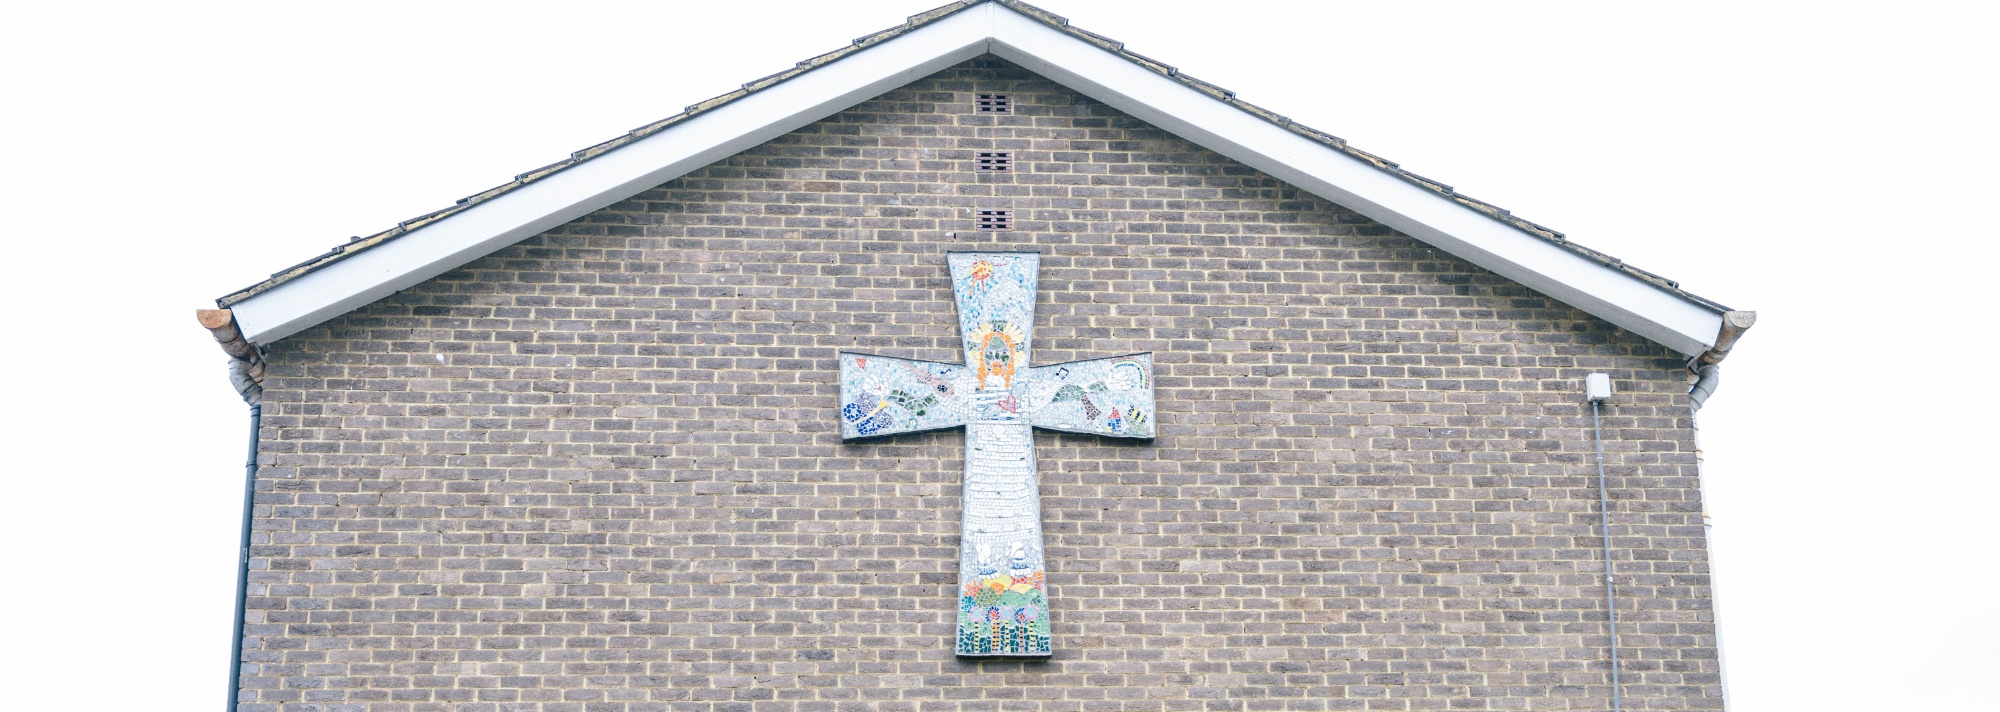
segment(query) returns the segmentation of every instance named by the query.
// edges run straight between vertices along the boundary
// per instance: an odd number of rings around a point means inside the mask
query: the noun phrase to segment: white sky
[[[1985,371],[1996,231],[1985,213],[1996,185],[1995,17],[1970,15],[1973,4],[1896,6],[1687,4],[1201,3],[1047,0],[1048,9],[1263,105],[1735,307],[1761,311],[1702,420],[1731,700],[1738,710],[1999,710],[1986,684],[2000,667],[1991,506],[2000,496],[1987,446],[1996,390]],[[13,559],[0,591],[9,622],[1,674],[11,709],[99,708],[216,709],[226,684],[246,413],[224,379],[224,357],[190,315],[217,297],[359,234],[370,234],[925,10],[936,1],[739,2],[569,3],[554,7],[460,3],[9,5],[0,11],[0,150],[4,150],[5,303],[17,317],[2,357],[17,383],[4,414],[8,515],[0,519]]]

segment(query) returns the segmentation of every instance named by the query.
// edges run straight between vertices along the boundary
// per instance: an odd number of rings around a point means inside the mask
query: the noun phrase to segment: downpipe
[[[1757,312],[1732,310],[1721,314],[1721,323],[1713,346],[1703,353],[1689,359],[1687,368],[1696,379],[1688,392],[1692,443],[1694,447],[1697,480],[1706,493],[1705,464],[1700,439],[1699,412],[1720,385],[1719,365],[1728,355],[1738,341],[1757,321]],[[1709,575],[1710,602],[1717,653],[1718,681],[1722,694],[1724,709],[1730,708],[1730,699],[1726,655],[1721,622],[1720,590],[1712,536],[1713,523],[1707,514],[1704,501],[1703,528],[1704,540],[1709,543],[1710,570]]]
[[[262,409],[261,404],[261,386],[251,377],[249,361],[231,360],[230,380],[249,407],[250,423],[245,474],[231,648],[229,683],[225,712],[233,712],[238,709],[241,677],[252,531],[255,485],[258,467]]]
[[[1718,388],[1720,380],[1719,365],[1714,362],[1691,367],[1697,379],[1689,393],[1690,426],[1695,456],[1697,479],[1706,493],[1705,465],[1700,433],[1699,412]],[[1730,699],[1726,657],[1726,647],[1722,631],[1720,605],[1721,596],[1714,551],[1712,532],[1713,525],[1708,515],[1704,512],[1702,521],[1705,541],[1709,542],[1710,570],[1709,574],[1710,604],[1717,650],[1718,682],[1721,688],[1724,708],[1730,709]]]
[[[1592,418],[1596,455],[1597,482],[1600,505],[1600,525],[1603,550],[1603,574],[1606,592],[1608,629],[1610,637],[1611,684],[1613,695],[1613,712],[1622,712],[1622,693],[1620,647],[1616,609],[1616,596],[1611,555],[1611,535],[1608,516],[1609,511],[1604,458],[1603,436],[1601,426],[1601,404],[1603,399],[1593,393],[1591,398]],[[1609,393],[1607,377],[1604,396],[1608,397]]]

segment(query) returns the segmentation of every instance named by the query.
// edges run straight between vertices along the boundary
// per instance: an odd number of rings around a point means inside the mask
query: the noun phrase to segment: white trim
[[[514,243],[553,228],[722,159],[761,144],[891,90],[986,53],[991,4],[958,13],[742,97],[669,128],[483,202],[410,233],[284,283],[231,306],[240,331],[252,343],[267,344],[410,287]]]
[[[1011,11],[995,17],[992,53],[1129,114],[1407,234],[1443,250],[1687,355],[1704,353],[1720,332],[1721,317],[1718,313],[1590,259],[1496,221],[1428,189],[1421,188],[1355,158],[1213,98],[1186,85]]]
[[[1272,123],[993,2],[955,14],[718,107],[685,122],[479,204],[409,234],[284,283],[232,306],[240,329],[252,343],[270,343],[726,157],[755,146],[909,82],[989,51],[1099,101],[1682,353],[1696,356],[1711,347],[1721,328],[1720,313],[1488,217],[1435,192],[1411,184],[1347,154]]]

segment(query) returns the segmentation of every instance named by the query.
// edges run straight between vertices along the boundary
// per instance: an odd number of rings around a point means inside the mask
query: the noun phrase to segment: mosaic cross
[[[962,365],[844,352],[840,354],[842,437],[850,439],[964,426],[966,430],[959,574],[956,651],[961,656],[1041,657],[1052,654],[1037,471],[1031,428],[1132,438],[1154,437],[1153,371],[1151,353],[1030,367],[1039,253],[947,253],[966,360]]]

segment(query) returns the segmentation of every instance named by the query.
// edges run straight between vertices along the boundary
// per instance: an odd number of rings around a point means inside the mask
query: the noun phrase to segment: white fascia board
[[[680,124],[481,203],[397,239],[356,254],[232,305],[238,326],[251,343],[268,344],[721,159],[753,147],[907,83],[989,51],[1102,102],[1684,354],[1705,353],[1720,331],[1721,316],[1709,309],[1490,218],[1339,151],[1285,129],[993,2],[973,7],[726,104]]]
[[[1347,154],[1293,132],[1032,19],[1008,11],[994,13],[992,53],[1122,111],[1268,174],[1686,355],[1699,355],[1712,346],[1721,328],[1721,315],[1630,275],[1503,224],[1435,192],[1411,184]]]
[[[405,289],[491,253],[707,165],[766,142],[920,78],[986,53],[993,4],[962,11],[730,102],[653,135],[592,158],[260,293],[231,307],[239,329],[251,343],[268,344]]]

